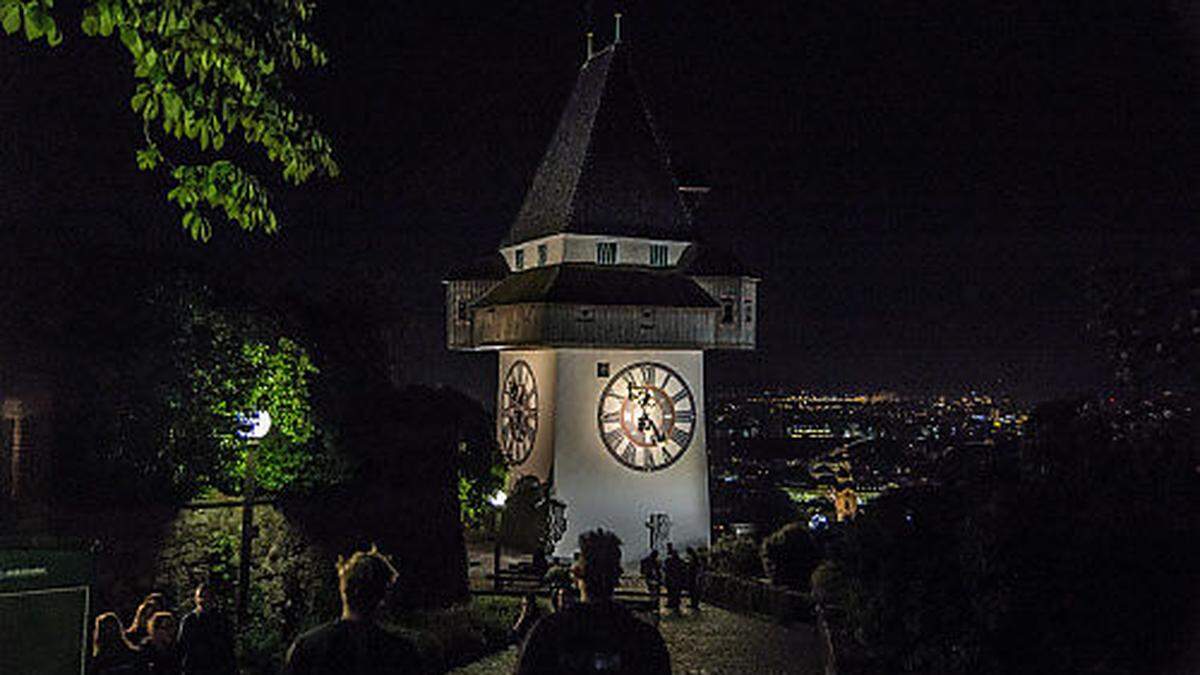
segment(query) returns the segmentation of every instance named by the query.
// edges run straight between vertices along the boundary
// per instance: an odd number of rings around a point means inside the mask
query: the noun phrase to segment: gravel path
[[[718,675],[752,673],[756,675],[780,674],[819,675],[822,671],[817,638],[811,626],[802,624],[786,628],[770,622],[735,614],[713,607],[706,607],[696,614],[686,611],[680,616],[664,614],[659,626],[669,648],[674,673],[694,675]],[[456,675],[486,675],[511,673],[516,659],[516,649],[511,649],[451,672]]]

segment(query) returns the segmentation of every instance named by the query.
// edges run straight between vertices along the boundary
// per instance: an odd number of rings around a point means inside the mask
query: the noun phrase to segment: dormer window
[[[668,246],[664,244],[651,244],[649,247],[649,264],[653,267],[664,267],[668,266]]]
[[[515,270],[519,271],[524,269],[525,263],[525,254],[524,249],[517,249],[514,254],[514,266]]]
[[[543,266],[547,264],[548,253],[547,244],[539,244],[537,247],[537,263],[539,266]]]
[[[597,264],[610,265],[617,263],[617,242],[598,242],[596,251],[597,255]]]

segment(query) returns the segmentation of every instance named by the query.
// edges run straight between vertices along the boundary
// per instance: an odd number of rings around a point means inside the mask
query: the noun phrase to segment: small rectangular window
[[[468,303],[464,300],[459,300],[457,304],[457,320],[461,322],[466,322],[468,319],[467,307]]]
[[[519,249],[515,251],[514,260],[514,265],[515,269],[519,271],[524,269],[525,262],[524,249]]]
[[[575,315],[576,321],[583,322],[591,322],[595,320],[595,313],[593,308],[589,307],[578,307],[575,311]]]
[[[668,266],[668,246],[664,244],[651,244],[649,249],[650,265],[654,267],[664,267]]]
[[[547,264],[548,253],[546,244],[538,244],[537,251],[538,265],[543,266]]]
[[[617,260],[617,242],[597,242],[597,263],[602,264],[616,264]]]
[[[607,362],[597,362],[597,377],[604,378],[609,377],[610,373],[610,364]]]
[[[745,317],[744,322],[748,324],[752,323],[754,318],[754,309],[752,304],[748,301],[744,303],[745,309]]]
[[[734,323],[734,310],[735,304],[733,299],[725,296],[722,300],[722,314],[721,323],[726,324],[730,324]]]

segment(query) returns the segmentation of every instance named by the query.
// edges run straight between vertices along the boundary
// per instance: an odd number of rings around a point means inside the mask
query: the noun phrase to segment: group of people
[[[101,613],[95,620],[93,634],[89,675],[236,675],[236,663],[233,650],[233,635],[228,623],[216,608],[210,587],[202,582],[194,591],[195,608],[180,621],[167,608],[163,593],[153,593],[145,597],[136,610],[129,626],[125,628],[116,612]]]
[[[641,620],[612,597],[621,577],[621,541],[612,533],[601,529],[584,533],[579,539],[580,553],[570,571],[578,594],[575,601],[558,604],[552,614],[542,614],[533,595],[526,596],[524,611],[513,632],[521,644],[515,675],[579,675],[603,673],[609,675],[667,675],[671,672],[669,655],[664,641],[657,628]],[[373,549],[338,562],[339,589],[342,601],[342,616],[299,637],[289,650],[283,670],[283,675],[378,675],[422,672],[414,647],[403,639],[379,627],[377,619],[397,572],[385,556]]]
[[[657,549],[653,549],[647,557],[641,560],[640,569],[648,591],[657,598],[661,588],[665,587],[667,598],[666,607],[670,610],[679,611],[681,606],[681,595],[686,592],[693,610],[699,609],[700,598],[699,581],[703,571],[703,562],[696,550],[689,546],[686,551],[686,560],[682,559],[672,544],[668,542],[665,561],[660,561]]]
[[[641,620],[612,597],[621,577],[621,541],[612,533],[599,528],[579,536],[580,553],[570,571],[578,595],[574,602],[565,602],[544,617],[537,609],[536,598],[526,598],[527,613],[518,625],[521,640],[515,675],[542,675],[625,674],[667,675],[671,672],[669,654],[658,628]],[[337,564],[342,611],[337,619],[300,635],[288,649],[282,675],[388,675],[424,672],[413,644],[378,625],[385,599],[398,576],[390,561],[374,548],[356,553]],[[166,611],[162,594],[149,595],[140,605],[128,630],[114,612],[96,617],[91,675],[236,675],[231,626],[216,608],[209,588],[202,584],[195,591],[195,609],[183,618],[176,633],[174,615]],[[668,562],[679,556],[669,549]]]
[[[621,576],[621,542],[613,533],[596,529],[579,536],[580,553],[570,571],[579,595],[576,601],[558,604],[553,613],[543,615],[533,595],[526,596],[523,613],[513,631],[521,645],[515,675],[580,675],[598,673],[613,675],[667,675],[671,672],[669,655],[661,634],[612,598]],[[385,675],[423,672],[413,645],[380,627],[377,621],[388,591],[398,576],[387,558],[374,549],[356,553],[348,560],[338,562],[339,587],[342,603],[341,617],[298,637],[288,652],[282,675]]]

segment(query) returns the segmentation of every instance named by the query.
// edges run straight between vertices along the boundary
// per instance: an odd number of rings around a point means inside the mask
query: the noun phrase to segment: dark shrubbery
[[[849,630],[875,663],[887,672],[1054,673],[1155,673],[1188,642],[1188,631],[1194,631],[1200,602],[1194,571],[1200,568],[1200,551],[1193,544],[1200,531],[1194,503],[1199,492],[1195,474],[1153,459],[1191,452],[1189,436],[1162,426],[1131,429],[1130,417],[1069,411],[1056,429],[1040,429],[1037,441],[1024,451],[1025,472],[1018,478],[888,495],[876,501],[842,532],[832,547],[834,565],[820,568],[814,591],[821,600],[841,607]]]
[[[418,652],[424,673],[442,673],[474,661],[508,646],[510,630],[520,613],[521,598],[511,597],[477,598],[467,603],[436,610],[397,613],[384,620],[384,627],[410,641]],[[278,631],[261,630],[240,636],[239,657],[243,672],[255,675],[272,675],[278,672],[290,644]],[[312,622],[313,627],[321,622]]]
[[[763,575],[762,562],[760,556],[758,544],[750,537],[739,537],[727,534],[714,543],[709,554],[709,569],[718,573],[748,578],[757,578]]]
[[[416,647],[427,672],[443,672],[472,662],[508,645],[509,631],[520,614],[520,598],[497,597],[493,598],[475,598],[471,602],[443,609],[401,614],[386,624],[388,628],[411,640]]]
[[[807,594],[772,586],[764,582],[723,574],[708,573],[703,578],[701,596],[704,602],[735,611],[752,613],[767,616],[781,622],[808,621],[811,617],[811,603]]]
[[[800,523],[791,523],[781,528],[763,540],[761,547],[761,558],[764,571],[773,584],[792,587],[798,589],[808,589],[810,576],[820,560],[820,551],[804,525]]]

